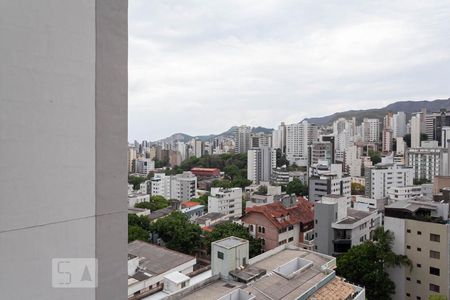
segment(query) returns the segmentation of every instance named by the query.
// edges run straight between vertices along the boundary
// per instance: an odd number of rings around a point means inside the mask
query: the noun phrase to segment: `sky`
[[[380,108],[396,101],[446,99],[450,97],[450,0],[371,1],[229,0],[225,1],[213,0],[129,0],[129,140],[157,140],[179,132],[191,135],[218,134],[235,125],[261,126],[275,129],[281,122],[296,123],[307,117],[317,117],[351,109]]]

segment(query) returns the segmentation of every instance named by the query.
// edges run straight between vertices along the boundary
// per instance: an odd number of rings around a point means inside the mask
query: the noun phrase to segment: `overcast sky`
[[[142,139],[157,140],[178,132],[197,135],[223,132],[232,126],[242,124],[275,128],[280,122],[295,123],[306,117],[321,116],[350,109],[378,108],[399,100],[430,100],[450,97],[450,1],[392,1],[329,1],[229,0],[225,1],[207,0],[190,1],[150,0],[129,0],[129,140]]]

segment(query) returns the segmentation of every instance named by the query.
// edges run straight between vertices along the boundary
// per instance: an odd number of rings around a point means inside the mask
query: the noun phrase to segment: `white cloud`
[[[233,125],[244,124],[274,127],[281,121],[295,122],[309,116],[320,116],[343,110],[379,107],[397,100],[417,100],[449,97],[450,58],[448,33],[450,28],[447,18],[450,13],[450,4],[445,1],[385,1],[369,2],[353,1],[326,3],[303,1],[164,1],[130,0],[129,19],[129,131],[130,139],[158,139],[176,132],[183,132],[194,135],[223,132]]]

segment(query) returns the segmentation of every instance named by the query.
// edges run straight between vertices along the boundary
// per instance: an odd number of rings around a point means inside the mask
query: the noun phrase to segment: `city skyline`
[[[450,41],[444,37],[450,28],[446,18],[450,10],[450,5],[442,1],[418,2],[386,2],[382,5],[352,2],[338,5],[318,3],[313,4],[267,1],[259,2],[257,7],[240,2],[216,2],[212,4],[173,1],[168,3],[130,0],[129,113],[129,140],[142,139],[158,140],[177,132],[198,135],[223,132],[233,125],[243,124],[273,128],[280,122],[295,123],[306,117],[316,117],[350,109],[378,108],[399,100],[430,100],[448,98],[450,88],[445,80],[449,74]],[[159,126],[166,120],[173,120],[169,126]]]

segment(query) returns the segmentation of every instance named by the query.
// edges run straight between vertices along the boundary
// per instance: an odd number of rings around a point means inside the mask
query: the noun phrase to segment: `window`
[[[409,229],[407,229],[407,233],[411,233],[411,230]]]
[[[438,285],[432,284],[430,282],[429,289],[429,290],[434,292],[439,293],[440,291],[440,287]]]
[[[419,264],[415,265],[419,268],[421,268],[421,264]]]
[[[439,268],[431,267],[429,268],[429,272],[432,276],[433,275],[439,276],[440,274],[440,270]]]
[[[288,242],[292,242],[294,239],[295,238],[291,237],[288,239]]]
[[[262,226],[258,226],[258,232],[264,234],[265,232],[265,228]]]
[[[181,284],[181,288],[185,288],[186,286],[186,282],[182,282]]]
[[[417,234],[420,235],[422,234],[421,231],[417,231]]]
[[[430,250],[430,258],[439,259],[440,259],[440,252],[436,251]]]
[[[410,297],[410,293],[406,293],[406,296],[409,297]]]
[[[318,224],[318,220],[316,218],[315,223],[316,224]]]
[[[250,224],[248,228],[250,232],[253,232],[253,225]]]
[[[224,258],[224,253],[219,251],[218,250],[217,255],[218,258],[223,260]]]
[[[315,234],[316,239],[318,235],[316,231]]]
[[[421,280],[416,280],[417,284],[421,284]]]
[[[411,249],[411,246],[409,245],[406,246],[407,249]]]
[[[288,228],[289,232],[290,231],[294,229],[293,225],[290,225]]]
[[[412,279],[410,277],[406,277],[406,280],[409,281]]]
[[[421,297],[419,296],[416,297],[417,300],[421,300]]]
[[[419,247],[418,246],[417,251],[421,252],[421,248]]]
[[[436,234],[432,234],[431,232],[430,237],[430,241],[440,242],[440,235]]]

